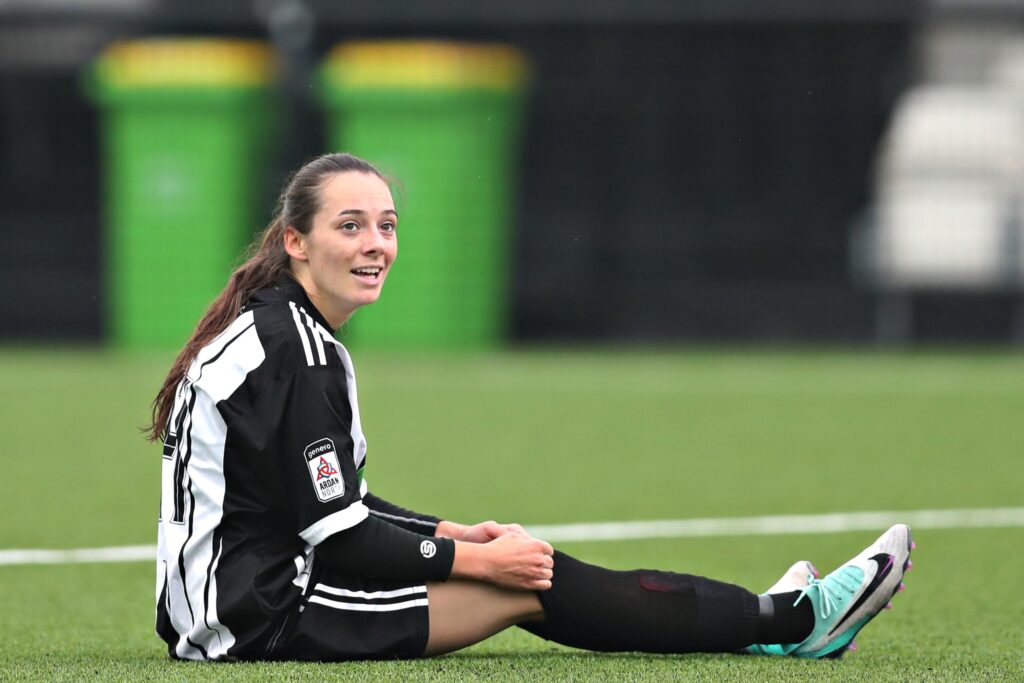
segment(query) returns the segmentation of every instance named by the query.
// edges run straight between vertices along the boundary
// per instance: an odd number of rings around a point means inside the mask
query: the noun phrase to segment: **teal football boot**
[[[809,599],[814,611],[815,625],[808,638],[794,646],[781,646],[790,655],[803,658],[839,658],[849,649],[855,649],[854,639],[859,631],[884,608],[891,607],[890,601],[895,594],[904,589],[903,576],[912,566],[910,554],[914,546],[909,526],[898,523],[884,533],[871,545],[855,557],[822,579],[810,579],[794,604]]]

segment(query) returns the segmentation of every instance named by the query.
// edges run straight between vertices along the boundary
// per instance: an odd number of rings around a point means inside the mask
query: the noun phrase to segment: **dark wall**
[[[340,25],[325,17],[318,24],[304,57],[311,64],[335,41],[354,36],[401,35],[503,40],[519,45],[531,57],[536,73],[523,144],[512,328],[516,339],[867,339],[872,331],[872,297],[850,284],[848,245],[849,224],[867,202],[871,162],[896,96],[907,83],[912,18],[900,17],[717,19],[711,22],[671,16],[662,21],[604,21],[438,22],[433,27],[384,25],[369,18]],[[0,304],[0,338],[99,338],[103,331],[96,115],[79,93],[76,63],[47,69],[0,68],[0,284],[7,295]],[[198,3],[187,3],[192,13],[163,15],[110,31],[267,34],[253,14],[204,22]],[[320,148],[320,119],[310,103],[296,98],[277,177]]]
[[[103,299],[100,282],[100,199],[96,115],[78,93],[77,74],[63,67],[0,71],[0,339],[93,339],[101,335]]]
[[[581,334],[616,338],[844,338],[864,336],[870,325],[870,303],[853,289],[848,272],[847,237],[851,219],[866,205],[872,157],[895,99],[907,80],[909,27],[898,24],[764,24],[568,29],[526,43],[538,64],[539,79],[526,147],[515,330],[524,338]]]

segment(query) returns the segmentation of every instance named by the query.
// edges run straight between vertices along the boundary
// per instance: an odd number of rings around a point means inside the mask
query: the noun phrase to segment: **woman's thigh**
[[[510,590],[480,582],[461,580],[453,580],[443,583],[427,583],[429,622],[429,635],[425,655],[432,656],[460,649],[485,639],[513,625],[529,621],[542,621],[544,616],[543,609],[535,592]]]

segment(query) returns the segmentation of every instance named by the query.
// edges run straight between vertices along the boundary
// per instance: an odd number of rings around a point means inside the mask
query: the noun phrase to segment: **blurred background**
[[[906,601],[868,633],[851,665],[866,678],[1022,679],[1020,613],[1001,587],[1023,584],[1024,353],[1024,0],[511,0],[0,0],[0,502],[0,671],[27,680],[167,678],[166,657],[152,633],[152,557],[162,450],[139,435],[155,393],[180,347],[253,236],[268,223],[286,174],[321,152],[348,149],[395,177],[401,251],[383,296],[338,333],[357,361],[361,420],[371,442],[372,490],[407,507],[463,521],[493,518],[530,524],[870,512],[895,521],[934,510],[947,522],[915,527],[917,564]],[[875,532],[572,542],[570,553],[612,567],[663,566],[764,587],[798,556],[829,568],[874,538]],[[109,548],[128,564],[38,566],[27,549]],[[515,674],[551,681],[554,660],[535,657],[545,645],[514,634],[477,652],[526,652]],[[636,658],[596,659],[602,678],[637,678]],[[743,676],[736,661],[716,657],[696,660],[715,679]],[[462,663],[445,660],[456,678],[489,677],[473,654]],[[514,671],[497,658],[495,680]],[[665,680],[681,678],[672,658]],[[74,551],[57,562],[88,560]]]
[[[1024,187],[1024,2],[965,0],[647,2],[596,0],[403,2],[397,1],[0,0],[0,339],[30,342],[83,341],[167,348],[178,347],[246,242],[268,222],[282,178],[310,156],[342,147],[366,156],[400,178],[408,211],[392,307],[367,320],[363,339],[428,346],[577,341],[989,342],[1018,344],[1024,337],[1022,191]],[[186,321],[161,327],[145,309]],[[447,329],[430,337],[415,312]],[[192,297],[168,290],[185,282],[197,290]]]

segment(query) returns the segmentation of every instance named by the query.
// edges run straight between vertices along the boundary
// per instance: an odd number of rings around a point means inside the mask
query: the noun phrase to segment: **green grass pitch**
[[[375,492],[410,507],[464,521],[496,518],[527,524],[859,511],[1024,506],[1024,355],[998,352],[893,354],[831,351],[580,351],[553,349],[477,355],[394,355],[355,351],[363,419],[370,446],[367,479]],[[559,648],[514,629],[458,654],[432,660],[335,664],[194,664],[169,661],[153,630],[153,569],[150,562],[45,566],[0,566],[0,680],[583,680],[1024,680],[1024,528],[920,530],[907,592],[858,638],[860,650],[835,663],[728,656],[597,655]],[[0,348],[0,434],[4,440],[0,472],[0,548],[66,548],[154,543],[160,453],[136,432],[171,357],[86,350]],[[697,573],[763,590],[795,559],[811,559],[825,572],[875,538],[873,531],[836,534],[645,540],[559,544],[568,553],[616,568],[652,567]]]

